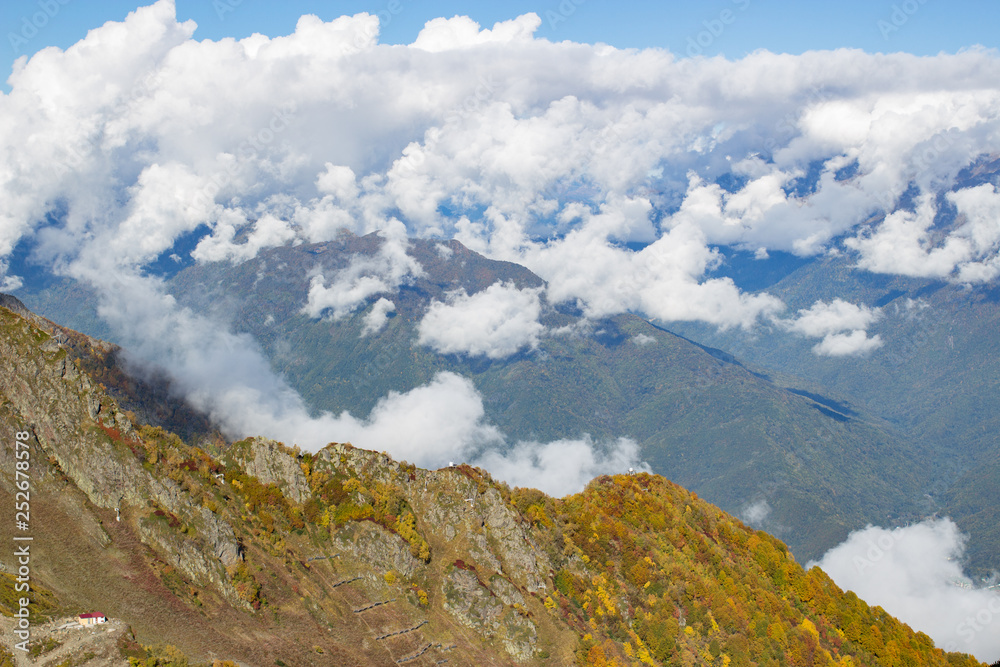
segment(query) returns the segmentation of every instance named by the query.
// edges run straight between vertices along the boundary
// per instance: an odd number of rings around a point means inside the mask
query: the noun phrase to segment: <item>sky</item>
[[[498,283],[474,294],[454,293],[427,306],[413,343],[443,354],[502,359],[536,347],[545,336],[586,335],[587,328],[549,330],[540,319],[555,304],[573,304],[587,322],[627,311],[663,322],[689,321],[809,339],[815,354],[833,358],[879,354],[887,343],[867,329],[883,315],[879,308],[837,297],[794,311],[773,294],[747,291],[712,273],[728,250],[766,261],[772,252],[850,256],[857,270],[983,286],[1000,276],[1000,193],[994,184],[957,185],[962,170],[1000,152],[1000,60],[996,40],[1000,3],[886,2],[796,3],[787,2],[619,3],[568,0],[548,3],[287,3],[163,0],[139,9],[124,3],[40,0],[2,4],[10,71],[0,102],[0,290],[16,293],[33,273],[80,281],[99,296],[99,313],[138,365],[164,369],[182,393],[233,437],[258,433],[311,449],[337,439],[431,467],[454,457],[480,463],[513,484],[535,485],[562,496],[598,474],[643,466],[636,443],[624,437],[596,443],[588,436],[546,443],[509,441],[485,416],[482,398],[470,379],[448,372],[410,391],[382,396],[370,415],[313,414],[251,340],[215,318],[180,307],[153,268],[166,262],[241,263],[276,245],[333,240],[344,230],[383,238],[375,256],[355,256],[343,270],[310,269],[300,313],[335,325],[348,317],[364,317],[364,335],[378,335],[401,288],[424,270],[406,251],[409,238],[454,239],[487,257],[521,263],[546,281],[542,289]],[[997,659],[1000,632],[976,631],[958,621],[927,614],[928,634]],[[852,559],[875,535],[861,534],[830,554],[829,568],[874,576]],[[959,554],[962,538],[947,526],[929,524],[912,543]],[[869,599],[896,614],[920,597],[882,588]],[[1000,624],[1000,615],[980,598],[969,602],[977,628]],[[953,573],[943,566],[932,573],[942,588]]]
[[[341,15],[367,12],[381,16],[381,42],[395,44],[410,44],[429,19],[466,14],[485,27],[533,11],[544,20],[536,35],[553,41],[602,42],[621,48],[664,48],[683,55],[723,55],[736,59],[758,49],[794,54],[816,49],[857,48],[871,53],[902,51],[919,55],[951,54],[974,45],[999,46],[995,26],[1000,24],[1000,6],[988,0],[945,3],[941,0],[912,0],[905,2],[851,0],[836,3],[748,0],[613,2],[609,0],[567,0],[495,2],[416,1],[412,0],[348,1],[178,0],[176,13],[181,20],[192,19],[198,24],[197,39],[243,38],[257,32],[271,36],[290,34],[301,14],[315,14],[326,21]],[[109,21],[121,21],[138,3],[115,0],[88,3],[81,0],[11,0],[0,5],[0,25],[4,26],[7,63],[50,45],[65,48],[83,38],[90,29]]]

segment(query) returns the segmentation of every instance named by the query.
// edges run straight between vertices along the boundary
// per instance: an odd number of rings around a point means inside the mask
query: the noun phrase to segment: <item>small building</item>
[[[81,625],[86,626],[98,624],[102,624],[107,622],[107,618],[104,614],[97,612],[88,613],[79,615],[78,620]]]

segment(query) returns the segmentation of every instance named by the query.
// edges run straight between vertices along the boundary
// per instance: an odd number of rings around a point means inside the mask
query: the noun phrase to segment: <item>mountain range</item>
[[[599,476],[581,493],[556,500],[536,490],[510,487],[468,464],[429,470],[335,442],[312,454],[257,436],[232,443],[156,384],[127,374],[118,348],[32,315],[18,300],[5,296],[0,311],[0,499],[12,506],[18,486],[14,473],[19,451],[29,451],[30,520],[19,530],[31,540],[30,653],[37,664],[106,665],[279,665],[582,664],[852,665],[865,664],[977,665],[975,659],[934,649],[929,638],[838,588],[820,568],[802,569],[782,542],[736,519],[657,474]],[[106,633],[61,629],[54,620],[97,610],[112,621]],[[4,555],[0,605],[8,619],[17,607],[15,562]],[[172,423],[187,424],[186,439],[163,427]],[[15,525],[7,521],[0,535],[10,543]],[[0,660],[13,661],[7,637]]]
[[[539,339],[537,346],[497,360],[484,355],[442,354],[418,342],[420,322],[430,306],[458,290],[474,296],[499,283],[529,290],[544,282],[522,266],[488,259],[454,241],[409,240],[407,253],[424,271],[391,297],[395,308],[380,331],[365,335],[365,325],[377,299],[341,318],[314,317],[302,311],[312,275],[343,271],[353,262],[375,258],[384,242],[376,233],[361,238],[346,232],[335,242],[269,248],[247,262],[193,264],[166,278],[166,287],[182,306],[209,316],[223,327],[252,336],[272,365],[314,410],[368,415],[380,397],[422,386],[443,370],[471,378],[482,397],[487,418],[513,440],[544,441],[588,435],[600,441],[624,436],[635,440],[651,468],[734,514],[742,514],[787,541],[801,560],[816,558],[865,524],[901,524],[924,517],[936,509],[926,497],[949,471],[952,452],[924,440],[910,438],[898,425],[845,399],[826,395],[822,384],[784,374],[774,377],[726,352],[694,342],[658,324],[629,314],[589,322],[571,307],[545,304],[539,321],[552,333]],[[96,296],[74,283],[50,283],[40,290],[23,289],[21,296],[37,312],[95,334],[108,333],[95,326]]]

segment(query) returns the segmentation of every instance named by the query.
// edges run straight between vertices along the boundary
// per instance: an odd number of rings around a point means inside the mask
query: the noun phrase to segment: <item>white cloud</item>
[[[631,339],[636,345],[643,346],[649,345],[657,342],[656,338],[641,333],[634,335]]]
[[[445,261],[449,260],[453,255],[454,251],[453,248],[445,244],[441,243],[436,245],[436,251],[441,259]]]
[[[364,325],[362,333],[362,337],[379,332],[385,325],[388,320],[388,315],[395,311],[395,304],[391,301],[383,297],[378,300],[364,318]]]
[[[779,320],[779,324],[788,330],[813,338],[822,338],[822,341],[813,347],[814,354],[828,356],[841,356],[863,354],[882,346],[880,335],[868,337],[866,329],[882,315],[879,309],[849,303],[837,298],[828,303],[821,300],[816,302],[808,309],[799,309],[797,318],[793,320]]]
[[[934,197],[929,193],[921,197],[915,211],[900,210],[888,215],[882,223],[847,240],[846,245],[859,253],[858,266],[874,272],[948,279],[958,282],[980,283],[991,280],[1000,274],[1000,196],[995,186],[986,184],[947,193],[947,198],[956,208],[959,215],[958,222],[945,236],[933,231],[935,216],[938,212]]]
[[[542,20],[534,13],[529,13],[512,20],[497,23],[492,30],[488,29],[481,30],[479,24],[464,16],[457,16],[451,19],[439,18],[429,21],[418,35],[412,46],[426,51],[437,52],[487,44],[507,44],[513,41],[529,41]]]
[[[740,515],[743,520],[748,524],[756,528],[760,528],[769,516],[771,512],[771,508],[769,504],[766,500],[762,499],[744,507]]]
[[[818,564],[843,589],[853,591],[870,605],[878,605],[916,630],[925,632],[944,650],[967,652],[988,663],[1000,659],[1000,594],[986,590],[966,588],[970,583],[962,573],[961,564],[965,538],[953,522],[946,518],[890,530],[871,526],[851,533],[845,542],[827,552]]]
[[[911,276],[944,278],[954,271],[957,264],[969,258],[972,250],[967,241],[961,237],[951,236],[943,245],[933,246],[929,239],[929,230],[933,223],[936,210],[932,196],[926,195],[921,200],[915,212],[900,210],[888,215],[882,223],[869,233],[847,240],[846,245],[860,253],[858,266],[873,272],[898,274]]]
[[[554,497],[559,497],[578,492],[593,478],[602,474],[624,474],[630,469],[649,471],[648,465],[639,462],[639,449],[637,443],[627,438],[620,438],[616,441],[597,445],[588,435],[579,440],[560,440],[548,443],[520,442],[510,451],[493,450],[479,456],[475,463],[489,470],[492,475],[514,486],[537,488]]]
[[[357,197],[359,192],[354,171],[349,167],[326,162],[325,171],[320,173],[316,180],[316,186],[318,191],[323,194],[329,194],[341,200],[349,201]]]
[[[821,337],[828,334],[848,330],[865,329],[879,317],[879,310],[849,303],[839,299],[835,299],[829,303],[819,300],[808,309],[799,310],[797,319],[788,323],[789,329],[811,337]]]
[[[361,306],[367,299],[376,294],[393,292],[403,283],[424,273],[418,261],[407,253],[408,243],[401,223],[392,220],[387,231],[383,231],[379,250],[373,255],[354,255],[349,266],[337,272],[333,279],[328,283],[323,273],[317,273],[311,279],[306,303],[301,312],[316,319],[325,314],[336,320],[349,314]]]
[[[446,461],[458,459],[476,447],[494,447],[502,444],[503,438],[498,430],[485,422],[485,413],[481,398],[471,380],[450,372],[441,372],[430,383],[405,393],[392,392],[378,402],[367,419],[359,420],[346,413],[332,421],[330,431],[342,441],[348,441],[362,448],[386,451],[395,457],[431,467],[443,465]]]
[[[319,270],[302,298],[307,315],[340,317],[398,289],[423,270],[406,252],[406,236],[457,239],[492,258],[520,262],[548,281],[543,295],[500,289],[436,305],[436,318],[479,315],[482,298],[525,307],[481,325],[464,321],[451,334],[428,324],[428,343],[467,354],[502,355],[534,345],[542,331],[533,310],[539,302],[576,304],[591,318],[631,311],[662,320],[693,320],[750,328],[785,308],[774,295],[742,293],[731,280],[708,277],[720,260],[716,245],[813,254],[846,235],[865,269],[985,281],[997,272],[997,190],[982,185],[949,195],[964,220],[940,240],[927,224],[931,198],[914,214],[894,213],[870,232],[858,232],[860,222],[891,208],[912,183],[923,193],[954,183],[955,175],[981,153],[1000,153],[1000,56],[984,49],[928,58],[847,50],[786,55],[757,52],[739,60],[677,58],[662,49],[639,51],[534,38],[540,20],[532,13],[485,29],[462,17],[432,21],[412,45],[379,45],[377,16],[363,14],[326,21],[304,16],[289,36],[197,40],[193,22],[177,23],[173,2],[164,0],[93,30],[69,49],[48,48],[15,63],[9,94],[0,96],[0,284],[13,290],[20,280],[8,271],[10,252],[24,241],[44,271],[85,281],[101,293],[101,313],[145,362],[165,365],[184,391],[232,429],[240,417],[280,438],[319,441],[322,429],[305,433],[301,400],[272,372],[252,343],[204,317],[178,308],[155,279],[140,277],[145,266],[195,230],[207,230],[191,257],[200,262],[241,262],[272,246],[333,240],[341,229],[387,237],[379,254],[330,275]],[[817,353],[861,353],[880,342],[856,327],[824,330]],[[818,164],[816,188],[791,187]],[[727,190],[715,180],[732,174]]]
[[[463,354],[471,356],[486,356],[492,359],[507,357],[526,347],[533,349],[538,346],[539,338],[545,328],[538,320],[541,313],[540,288],[519,289],[512,283],[497,282],[480,292],[469,295],[462,291],[449,294],[446,302],[433,301],[418,326],[418,343],[430,347],[440,354]]]
[[[883,345],[880,335],[868,336],[864,330],[854,330],[848,333],[835,333],[827,334],[820,343],[816,344],[812,349],[815,354],[822,356],[839,356],[862,355],[877,349]]]

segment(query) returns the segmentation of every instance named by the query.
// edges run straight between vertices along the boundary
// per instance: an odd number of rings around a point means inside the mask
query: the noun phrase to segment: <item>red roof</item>
[[[105,614],[97,612],[93,612],[91,613],[81,614],[78,618],[105,618]]]

